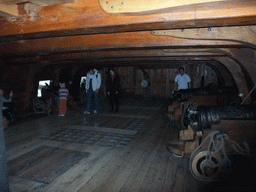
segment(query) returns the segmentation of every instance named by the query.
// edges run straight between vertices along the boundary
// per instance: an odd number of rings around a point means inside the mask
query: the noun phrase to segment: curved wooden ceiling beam
[[[245,48],[235,49],[231,49],[225,48],[227,49],[220,49],[222,50],[229,54],[229,56],[236,59],[246,70],[246,71],[249,75],[253,82],[253,85],[250,86],[251,89],[254,85],[256,85],[256,50]]]
[[[154,31],[150,32],[154,35],[159,36],[167,36],[179,38],[198,40],[218,40],[236,42],[244,44],[249,47],[256,49],[256,25],[252,25],[252,26],[220,27],[206,28],[175,30],[166,30]]]
[[[220,62],[215,60],[210,60],[212,61],[206,62],[210,67],[211,65],[214,66],[218,71],[218,72],[223,79],[224,80],[224,84],[222,85],[227,86],[232,86],[236,85],[236,83],[233,77],[232,76],[232,75],[228,69],[224,64]]]
[[[244,95],[240,98],[244,99],[247,95],[249,92],[248,84],[247,83],[244,72],[243,71],[237,62],[232,59],[228,57],[219,57],[221,58],[216,57],[213,59],[222,63],[222,64],[226,66],[232,75],[236,83],[236,85],[240,94],[241,93]],[[251,99],[249,97],[245,103],[245,104],[249,104],[251,101]]]
[[[153,30],[172,29],[225,26],[232,26],[251,25],[255,24],[256,14],[256,1],[246,0],[242,2],[237,0],[224,2],[225,6],[219,3],[214,6],[204,9],[201,7],[195,7],[191,9],[182,8],[178,8],[170,12],[166,12],[157,14],[133,15],[134,16],[120,15],[110,15],[105,13],[101,8],[98,2],[94,0],[77,0],[72,3],[43,7],[32,14],[30,9],[26,8],[24,4],[18,5],[19,15],[11,21],[1,21],[0,36],[0,42],[5,42],[21,40],[55,37],[82,35],[105,33],[114,33],[134,31],[144,31]]]

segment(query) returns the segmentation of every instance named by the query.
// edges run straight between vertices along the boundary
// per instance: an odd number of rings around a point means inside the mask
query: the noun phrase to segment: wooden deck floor
[[[163,192],[168,191],[210,191],[208,186],[215,186],[216,183],[210,183],[200,182],[193,177],[190,172],[188,166],[188,159],[178,158],[169,153],[166,149],[166,141],[177,136],[175,130],[176,130],[175,123],[170,124],[168,119],[164,115],[167,109],[164,102],[160,105],[147,107],[142,105],[133,106],[128,104],[122,106],[119,113],[111,114],[103,111],[96,115],[85,115],[79,111],[69,111],[66,117],[48,116],[30,120],[10,126],[6,133],[6,144],[8,160],[9,181],[11,191],[45,191],[49,192],[60,191],[74,192],[78,191],[83,192],[97,191],[104,192],[155,191]]]

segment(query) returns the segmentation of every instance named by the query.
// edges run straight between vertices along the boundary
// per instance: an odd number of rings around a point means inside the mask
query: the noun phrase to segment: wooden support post
[[[11,191],[9,189],[8,175],[7,164],[7,159],[5,147],[5,137],[3,123],[2,113],[2,109],[0,106],[0,188],[1,192],[7,192]]]

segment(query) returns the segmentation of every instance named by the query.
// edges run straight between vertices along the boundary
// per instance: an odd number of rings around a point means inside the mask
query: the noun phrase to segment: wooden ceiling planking
[[[219,5],[208,10],[198,9],[185,10],[181,11],[177,10],[165,13],[140,15],[129,16],[125,15],[110,15],[105,13],[100,7],[97,1],[86,0],[88,1],[77,0],[72,3],[43,7],[37,14],[38,20],[33,20],[28,16],[22,15],[12,22],[5,21],[5,27],[0,28],[1,31],[0,42],[50,37],[59,36],[67,36],[89,34],[108,33],[112,33],[132,31],[155,30],[168,29],[203,27],[249,25],[255,24],[256,20],[256,1],[248,1],[248,0],[238,3],[240,1],[228,1],[224,7]],[[24,12],[23,10],[25,5],[22,4],[18,6],[20,12]]]

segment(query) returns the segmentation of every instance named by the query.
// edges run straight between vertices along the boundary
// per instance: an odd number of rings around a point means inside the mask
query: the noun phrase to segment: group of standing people
[[[91,114],[92,98],[93,97],[94,104],[93,111],[94,114],[97,114],[99,109],[99,90],[101,86],[102,81],[101,78],[101,74],[95,69],[90,69],[86,76],[86,82],[82,82],[85,87],[86,93],[86,110],[85,108],[84,114]],[[111,107],[110,112],[118,112],[119,108],[119,99],[121,90],[120,77],[113,68],[109,68],[109,73],[106,80],[106,86],[107,96],[109,97],[110,105]],[[189,88],[189,84],[191,80],[189,76],[185,73],[184,72],[184,68],[180,66],[179,70],[179,74],[175,77],[175,83],[174,90],[187,89]]]
[[[93,110],[94,114],[97,114],[99,109],[99,90],[101,86],[102,81],[101,78],[101,74],[95,69],[90,69],[88,73],[87,73],[85,86],[86,92],[86,109],[83,114],[90,114],[91,112],[92,101],[92,97],[94,97],[94,106]],[[110,112],[118,112],[119,106],[119,97],[121,89],[120,78],[120,77],[113,68],[110,68],[108,76],[106,82],[107,94],[109,97],[111,108]]]
[[[81,85],[84,86],[86,93],[86,105],[85,109],[84,114],[91,114],[91,108],[93,104],[93,113],[97,115],[99,108],[99,90],[101,86],[102,82],[101,75],[98,71],[99,70],[93,69],[91,68],[87,74],[86,77],[86,81],[83,81]],[[108,95],[111,107],[110,112],[118,112],[119,108],[119,98],[121,90],[120,77],[113,68],[110,68],[109,73],[106,80],[106,87],[107,95]],[[69,93],[68,89],[65,87],[65,83],[61,82],[60,84],[59,82],[60,87],[59,92],[59,116],[65,116],[67,108],[67,104],[66,104]],[[93,102],[92,104],[92,100],[93,98]]]
[[[101,75],[96,69],[90,69],[86,77],[85,87],[86,93],[86,109],[83,114],[91,114],[92,98],[93,96],[94,106],[93,110],[94,114],[97,114],[99,109],[99,90],[102,84]],[[111,108],[109,112],[118,112],[119,108],[119,99],[121,90],[120,77],[113,68],[109,68],[109,73],[106,80],[106,88],[107,94],[109,98]],[[65,82],[60,82],[59,97],[59,116],[65,116],[67,108],[67,100],[69,95],[69,91],[65,86]],[[189,88],[189,83],[191,80],[189,76],[184,72],[184,67],[179,68],[179,74],[175,78],[175,83],[174,90],[187,89]],[[4,110],[3,102],[11,102],[12,92],[10,94],[10,99],[6,100],[3,96],[3,92],[4,91],[0,90],[0,102],[2,110]]]

